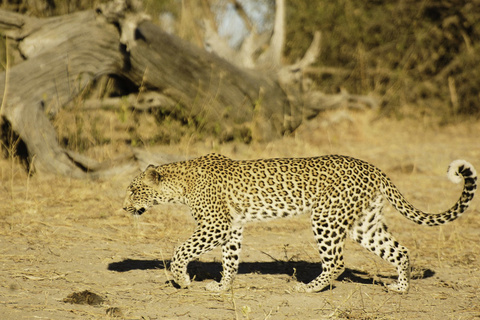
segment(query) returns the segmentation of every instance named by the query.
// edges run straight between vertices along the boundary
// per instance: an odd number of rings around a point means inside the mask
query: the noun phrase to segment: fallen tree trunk
[[[7,32],[7,37],[19,41],[19,50],[26,60],[14,66],[10,66],[0,77],[0,89],[3,93],[1,114],[4,121],[8,121],[15,132],[26,145],[30,161],[34,160],[35,170],[79,177],[94,173],[96,169],[87,162],[75,159],[58,144],[57,137],[50,120],[60,108],[80,94],[87,84],[101,76],[107,74],[124,77],[138,87],[143,86],[158,91],[181,107],[182,116],[201,120],[211,125],[221,124],[221,130],[227,132],[253,120],[255,114],[269,121],[264,124],[264,135],[255,137],[259,140],[273,138],[298,125],[299,121],[284,120],[291,110],[280,86],[268,76],[237,68],[215,55],[204,51],[180,39],[165,33],[157,26],[147,21],[140,23],[135,31],[135,45],[128,49],[120,43],[120,35],[116,26],[103,17],[104,12],[92,10],[64,16],[46,19],[35,19],[4,11],[0,12],[0,23],[15,28]]]
[[[299,90],[303,69],[314,61],[319,51],[320,35],[316,34],[312,46],[303,60],[290,67],[277,66],[269,72],[243,68],[165,32],[149,21],[143,13],[136,11],[131,2],[116,0],[100,6],[96,9],[53,18],[39,19],[0,10],[0,28],[7,29],[6,37],[17,44],[18,51],[25,60],[12,66],[7,63],[6,71],[0,75],[1,109],[2,128],[11,128],[26,147],[26,162],[38,172],[46,172],[81,178],[89,176],[100,177],[117,171],[112,169],[115,163],[100,163],[64,148],[59,144],[57,135],[51,121],[62,108],[83,95],[84,90],[97,79],[105,75],[116,77],[138,89],[156,92],[145,97],[149,101],[142,103],[128,99],[133,108],[147,108],[153,106],[180,119],[188,119],[198,124],[203,130],[221,132],[225,140],[240,132],[258,141],[274,139],[297,128],[305,116],[314,116],[321,108],[309,105],[328,98],[310,93],[307,97]],[[132,168],[132,162],[145,163],[145,152],[133,152],[117,159],[120,166]],[[88,108],[98,108],[101,104],[89,104]],[[12,144],[11,140],[4,138],[4,145]],[[306,107],[309,111],[299,110]]]
[[[262,121],[266,133],[255,135],[254,140],[266,140],[278,137],[284,133],[297,127],[301,122],[300,114],[293,115],[286,96],[281,88],[271,75],[253,70],[241,69],[214,54],[207,52],[165,32],[148,20],[138,25],[136,32],[135,46],[128,51],[129,66],[122,75],[137,83],[142,83],[148,87],[153,87],[164,95],[184,106],[189,106],[185,112],[191,117],[202,119],[213,125],[221,124],[221,131],[228,131],[235,130],[235,125],[250,123],[256,115],[267,122]]]
[[[61,107],[82,91],[86,84],[102,74],[116,73],[121,66],[123,59],[119,49],[118,32],[115,27],[98,21],[93,10],[60,17],[42,20],[30,18],[2,11],[0,17],[1,23],[5,23],[7,16],[10,22],[14,21],[21,27],[6,33],[9,38],[19,40],[19,50],[26,60],[14,66],[7,66],[7,70],[0,75],[0,90],[3,94],[1,112],[2,119],[10,124],[12,129],[26,145],[30,162],[34,161],[34,166],[37,171],[54,173],[76,177],[83,177],[89,168],[74,161],[58,143],[56,133],[50,121]]]

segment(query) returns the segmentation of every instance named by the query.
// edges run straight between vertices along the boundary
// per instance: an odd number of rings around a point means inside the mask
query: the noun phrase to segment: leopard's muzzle
[[[142,215],[146,210],[146,209],[142,207],[143,208],[138,208],[138,209],[134,207],[124,207],[123,209],[128,212],[134,215]]]

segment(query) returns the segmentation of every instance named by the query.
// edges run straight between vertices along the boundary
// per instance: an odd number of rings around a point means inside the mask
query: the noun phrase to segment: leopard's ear
[[[145,173],[143,179],[142,178],[143,183],[147,185],[148,186],[156,186],[159,184],[161,176],[160,175],[156,169],[157,168],[153,165],[150,165],[146,168]]]

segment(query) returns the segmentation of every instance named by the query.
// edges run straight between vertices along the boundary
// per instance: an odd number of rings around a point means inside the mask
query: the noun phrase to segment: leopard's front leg
[[[188,248],[189,242],[187,241],[177,248],[176,249],[170,264],[170,270],[173,276],[173,279],[176,284],[182,288],[187,288],[191,283],[190,277],[187,272],[187,267],[189,262],[194,258],[189,252]]]
[[[230,232],[219,229],[212,229],[202,224],[198,226],[192,236],[184,243],[178,247],[175,251],[170,265],[170,269],[173,275],[173,279],[180,287],[185,288],[191,284],[190,278],[187,272],[187,267],[190,261],[191,261],[202,254],[210,251],[219,245],[225,243]]]
[[[224,291],[230,289],[238,270],[239,260],[241,249],[242,244],[243,232],[244,225],[240,224],[236,225],[234,224],[231,230],[229,240],[223,244],[222,249],[222,260],[223,272],[221,281],[219,282],[214,281],[207,284],[206,289],[210,291]]]

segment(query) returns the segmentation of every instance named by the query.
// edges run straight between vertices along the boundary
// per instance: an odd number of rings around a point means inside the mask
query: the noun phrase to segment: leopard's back
[[[379,187],[378,179],[382,174],[375,167],[363,161],[349,157],[332,155],[320,157],[302,158],[292,158],[249,160],[232,160],[214,155],[210,159],[216,159],[216,166],[212,166],[210,175],[215,175],[219,187],[213,190],[221,191],[222,195],[213,195],[222,197],[236,214],[243,215],[247,221],[256,220],[264,220],[281,217],[286,217],[310,212],[320,206],[327,206],[349,202],[357,202],[361,206],[366,204]],[[327,200],[322,199],[327,195]]]

